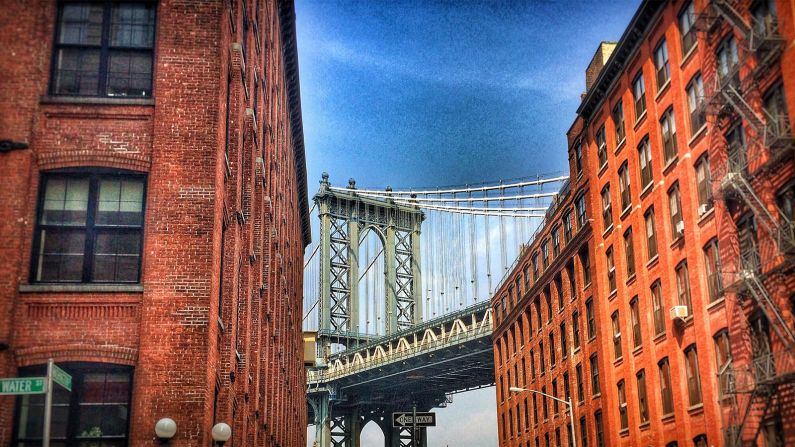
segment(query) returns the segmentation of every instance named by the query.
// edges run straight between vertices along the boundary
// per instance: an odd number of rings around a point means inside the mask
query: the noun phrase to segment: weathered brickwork
[[[578,445],[733,445],[735,438],[754,445],[789,445],[794,438],[791,340],[785,334],[793,330],[793,252],[788,252],[786,236],[791,234],[793,169],[790,111],[795,110],[793,66],[793,6],[785,2],[729,2],[747,24],[778,23],[777,53],[764,53],[752,48],[746,33],[717,10],[716,5],[703,1],[643,2],[601,73],[585,95],[568,135],[572,182],[495,298],[496,313],[502,296],[510,296],[512,279],[535,256],[542,258],[543,244],[552,245],[551,229],[559,225],[560,207],[585,193],[589,222],[585,245],[590,247],[593,280],[589,291],[583,292],[593,299],[596,338],[584,341],[581,353],[598,353],[599,393],[593,392],[585,361],[573,356],[566,362],[572,388],[571,364],[583,363],[587,398],[573,406]],[[507,386],[521,386],[567,399],[561,386],[560,370],[549,369],[548,331],[558,336],[560,322],[573,323],[566,305],[562,314],[545,321],[537,340],[515,349],[508,341],[514,333],[526,332],[525,312],[535,313],[534,296],[518,301],[517,308],[500,319],[495,334],[500,445],[557,445],[558,430],[563,444],[568,440],[567,415],[533,425],[532,403],[529,410],[522,403],[531,393],[518,393],[507,399]],[[750,111],[738,109],[721,95],[716,73],[721,45],[733,35],[738,43],[739,89]],[[733,152],[730,132],[739,123],[746,131],[750,193],[744,195],[722,182]],[[531,348],[538,357],[538,340],[545,343],[548,371],[542,383],[511,366],[527,359]],[[756,252],[763,286],[757,290],[740,273],[749,269],[741,263]],[[543,290],[560,265],[572,259],[564,247],[563,260],[550,262],[550,272],[531,282],[531,296]],[[771,98],[783,84],[783,98],[777,111],[771,112]],[[777,21],[763,17],[760,7],[775,3]],[[757,224],[750,233],[742,231],[743,222],[752,213]],[[671,316],[672,307],[684,306],[686,313],[682,318]],[[768,295],[774,306],[758,304],[758,296]],[[748,400],[753,383],[765,384]],[[587,332],[587,320],[580,317],[581,335]],[[747,407],[751,413],[744,425],[740,424]],[[524,411],[530,411],[530,425],[524,424]],[[552,393],[551,379],[557,378],[557,393]],[[767,311],[766,323],[754,323]],[[692,22],[693,34],[687,35],[687,22]],[[580,430],[580,418],[584,418],[585,433]],[[597,414],[601,415],[602,429],[597,426]]]
[[[61,96],[52,93],[53,44],[60,2],[43,0],[2,2],[0,40],[0,139],[24,143],[29,147],[0,153],[0,254],[7,262],[0,274],[0,377],[17,376],[19,368],[43,365],[51,356],[56,362],[125,365],[133,367],[128,436],[129,445],[157,445],[153,428],[159,418],[173,418],[179,428],[171,446],[211,445],[210,428],[218,421],[233,426],[231,445],[305,446],[306,413],[301,325],[303,250],[309,240],[308,215],[293,2],[243,0],[191,1],[163,0],[157,3],[151,96],[145,98]],[[42,175],[47,173],[115,169],[146,174],[140,281],[133,284],[35,282],[36,258],[34,247]],[[19,434],[14,426],[16,399],[0,397],[0,445],[8,445]]]

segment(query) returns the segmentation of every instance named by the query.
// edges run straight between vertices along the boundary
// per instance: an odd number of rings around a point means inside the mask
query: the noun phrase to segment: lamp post
[[[572,402],[569,400],[564,400],[548,394],[538,391],[524,388],[516,387],[510,387],[509,391],[513,393],[529,392],[539,394],[543,396],[548,397],[554,400],[562,403],[568,406],[569,415],[570,419],[571,439],[571,447],[576,447],[576,437],[574,419]]]
[[[227,423],[219,422],[212,427],[211,435],[215,443],[220,446],[223,446],[225,442],[231,438],[232,433],[232,429]]]

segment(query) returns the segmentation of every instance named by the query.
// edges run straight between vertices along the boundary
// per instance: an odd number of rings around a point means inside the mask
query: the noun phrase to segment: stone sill
[[[40,104],[65,104],[88,105],[120,105],[153,106],[155,103],[153,98],[108,97],[93,97],[71,96],[55,96],[48,95],[40,97]]]
[[[18,289],[20,293],[143,293],[145,287],[140,284],[57,284],[50,283],[46,284],[20,284]]]

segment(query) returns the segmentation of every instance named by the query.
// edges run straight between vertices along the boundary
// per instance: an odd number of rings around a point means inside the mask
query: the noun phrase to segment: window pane
[[[98,95],[98,79],[100,55],[100,51],[92,49],[64,48],[58,50],[55,64],[56,66],[56,76],[54,89],[56,94],[71,95]]]
[[[154,30],[155,6],[151,4],[145,4],[124,3],[113,6],[111,17],[110,37],[111,45],[116,46],[135,47],[150,48],[153,46]]]
[[[109,54],[107,81],[107,94],[110,96],[124,96],[147,97],[151,96],[152,72],[152,57],[150,52],[138,52],[114,51]]]
[[[102,32],[103,4],[79,3],[69,3],[63,5],[62,16],[60,26],[59,43],[69,44],[90,45],[100,45]]]
[[[54,229],[50,230],[42,230],[41,235],[39,253],[39,258],[36,281],[80,281],[82,277],[85,240],[85,233],[80,230]]]
[[[98,209],[96,219],[96,225],[109,225],[138,226],[142,225],[143,195],[143,182],[138,180],[119,180],[103,179],[99,183]]]
[[[40,224],[53,225],[85,225],[88,204],[89,186],[89,179],[52,178],[47,180],[45,187],[45,194],[42,213],[40,219]]]

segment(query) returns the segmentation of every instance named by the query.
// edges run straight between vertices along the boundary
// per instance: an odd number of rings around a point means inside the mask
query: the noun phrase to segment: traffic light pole
[[[54,362],[51,357],[48,361],[47,368],[45,401],[44,416],[44,429],[42,444],[43,447],[50,447],[50,438],[52,414],[53,388],[53,368]]]

